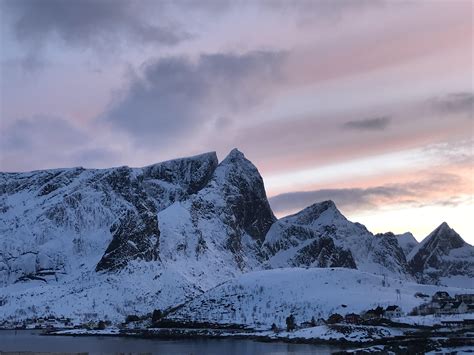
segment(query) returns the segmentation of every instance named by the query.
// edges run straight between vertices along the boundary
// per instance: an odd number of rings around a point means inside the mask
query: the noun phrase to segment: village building
[[[362,314],[362,318],[365,320],[379,319],[383,317],[384,311],[383,307],[378,306],[377,308],[368,310]]]
[[[344,320],[343,316],[337,313],[330,315],[327,321],[327,324],[333,324],[340,323]]]
[[[360,324],[362,320],[360,315],[353,313],[348,313],[350,314],[346,314],[344,318],[345,322],[349,324]]]
[[[454,296],[457,301],[462,301],[466,303],[467,304],[474,304],[474,294],[458,294]]]
[[[391,305],[393,306],[388,306],[385,311],[384,314],[385,317],[390,319],[391,318],[395,318],[403,316],[402,311],[399,306],[395,305]]]
[[[444,291],[437,291],[432,297],[432,302],[443,302],[450,301],[451,299],[450,294]]]

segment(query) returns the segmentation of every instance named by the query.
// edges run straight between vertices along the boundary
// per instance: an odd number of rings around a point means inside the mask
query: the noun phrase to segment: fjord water
[[[259,354],[285,355],[290,354],[328,354],[338,349],[332,346],[320,345],[273,343],[268,343],[238,339],[197,339],[175,340],[147,339],[103,336],[42,336],[39,330],[0,330],[0,352],[59,352],[88,353],[92,354],[99,353],[149,353],[153,354],[196,355],[200,354],[215,355],[225,354],[230,355]]]

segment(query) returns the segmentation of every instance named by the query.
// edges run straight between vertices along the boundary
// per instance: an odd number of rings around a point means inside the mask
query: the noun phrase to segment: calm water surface
[[[94,336],[87,337],[41,336],[38,330],[0,330],[0,352],[87,352],[92,354],[109,353],[142,353],[184,355],[225,355],[268,354],[282,355],[291,354],[328,354],[339,349],[335,347],[316,345],[275,343],[266,343],[249,340],[227,339],[201,339],[179,340],[143,339],[133,338]]]

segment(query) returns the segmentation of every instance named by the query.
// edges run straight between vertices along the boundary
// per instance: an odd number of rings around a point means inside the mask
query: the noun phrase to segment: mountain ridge
[[[70,168],[20,173],[0,173],[0,278],[1,318],[20,318],[27,314],[42,315],[51,312],[77,318],[81,308],[88,309],[96,304],[100,311],[99,317],[107,313],[115,319],[134,312],[143,313],[158,308],[165,309],[186,301],[221,283],[248,272],[281,267],[343,267],[398,278],[428,283],[445,283],[450,280],[449,272],[436,279],[420,271],[416,272],[394,234],[373,235],[363,224],[350,222],[337,208],[332,200],[315,203],[297,213],[277,220],[269,204],[263,180],[257,168],[238,149],[233,149],[220,163],[215,152],[157,163],[140,168],[119,167],[107,169]],[[456,255],[457,271],[462,273],[470,263],[471,254]],[[453,257],[450,253],[440,265],[448,270]]]

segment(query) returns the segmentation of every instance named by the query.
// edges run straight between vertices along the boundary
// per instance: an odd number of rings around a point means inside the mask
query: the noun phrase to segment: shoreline
[[[468,346],[474,347],[474,330],[443,331],[435,330],[419,330],[409,334],[390,336],[364,341],[351,340],[343,338],[335,339],[330,339],[299,337],[291,337],[284,332],[286,336],[270,335],[262,331],[260,335],[254,331],[244,332],[240,331],[231,332],[227,329],[188,329],[150,328],[141,330],[119,331],[115,333],[97,331],[71,332],[62,330],[46,332],[40,335],[49,336],[59,336],[88,337],[92,336],[121,337],[170,340],[191,339],[223,339],[250,340],[267,343],[280,343],[336,346],[342,349],[336,353],[342,354],[353,351],[357,351],[374,347],[383,347],[383,349],[407,349],[411,351],[432,351],[446,346],[453,348]]]

